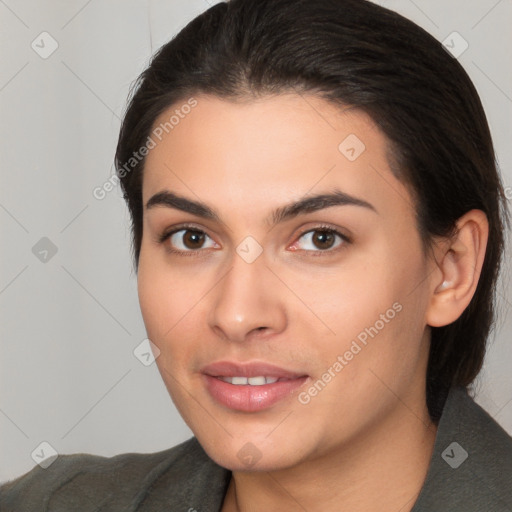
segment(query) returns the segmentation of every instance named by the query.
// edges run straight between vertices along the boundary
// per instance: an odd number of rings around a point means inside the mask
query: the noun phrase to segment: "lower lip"
[[[247,412],[257,412],[268,408],[283,399],[289,396],[306,382],[307,376],[289,380],[276,382],[258,386],[246,385],[234,385],[223,381],[218,378],[207,375],[203,375],[206,381],[206,386],[211,396],[217,401],[230,409]]]

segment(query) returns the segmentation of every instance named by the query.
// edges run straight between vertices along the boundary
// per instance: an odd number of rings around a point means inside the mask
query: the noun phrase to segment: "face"
[[[363,112],[340,109],[315,96],[289,94],[236,103],[204,95],[195,96],[197,104],[166,133],[147,156],[143,180],[143,233],[138,272],[139,300],[149,339],[161,350],[156,363],[176,407],[209,455],[218,463],[235,471],[255,467],[266,470],[288,468],[352,446],[378,426],[400,420],[404,402],[424,413],[424,391],[429,339],[424,316],[429,303],[429,262],[423,252],[410,192],[391,172],[386,156],[386,138]],[[179,105],[175,105],[157,119],[154,128],[167,121]]]

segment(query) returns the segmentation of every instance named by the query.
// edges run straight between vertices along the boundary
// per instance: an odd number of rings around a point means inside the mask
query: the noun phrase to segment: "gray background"
[[[44,440],[59,453],[89,452],[108,456],[124,452],[151,452],[165,449],[192,436],[169,398],[155,364],[144,366],[132,352],[146,338],[136,296],[136,281],[130,260],[128,215],[117,187],[102,200],[95,199],[91,191],[105,182],[113,171],[113,155],[129,85],[148,63],[149,55],[210,4],[203,0],[72,0],[0,0],[0,106],[1,110],[0,219],[1,235],[0,312],[1,348],[0,373],[0,482],[28,471],[35,463],[31,456]],[[459,58],[476,85],[488,115],[508,195],[512,198],[512,183],[510,134],[512,130],[511,0],[391,0],[378,2],[409,17],[442,41],[456,30],[470,45]],[[477,400],[512,434],[512,319],[512,296],[507,275],[499,288],[501,319],[478,384]],[[39,34],[46,30],[59,46],[47,59],[39,55],[51,49],[52,40]]]

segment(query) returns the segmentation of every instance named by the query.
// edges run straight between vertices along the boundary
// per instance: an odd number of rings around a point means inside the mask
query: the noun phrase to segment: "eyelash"
[[[320,232],[337,235],[342,241],[341,245],[340,245],[334,249],[318,250],[305,250],[304,252],[309,253],[310,256],[317,257],[328,256],[339,251],[344,249],[346,245],[352,243],[352,240],[346,235],[327,225],[319,225],[312,228],[308,228],[300,233],[297,239],[298,240],[307,233],[315,232],[319,231]],[[157,239],[158,243],[163,244],[173,235],[178,232],[184,230],[197,232],[209,236],[205,231],[192,224],[182,224],[169,231],[164,231]],[[168,252],[182,256],[200,257],[204,251],[200,249],[196,250],[183,251],[172,248],[168,245],[166,248]]]

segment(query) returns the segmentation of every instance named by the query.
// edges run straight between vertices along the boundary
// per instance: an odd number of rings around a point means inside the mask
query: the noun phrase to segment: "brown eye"
[[[169,239],[169,243],[174,251],[179,252],[187,252],[196,251],[200,249],[216,247],[216,245],[207,234],[200,230],[186,229],[181,229],[170,234],[167,238]],[[205,242],[210,241],[210,245],[205,247]]]
[[[200,247],[204,241],[205,237],[204,233],[199,232],[197,231],[193,231],[187,230],[183,236],[182,234],[182,239],[184,244],[187,248],[194,249],[200,248]]]
[[[309,252],[334,252],[335,249],[349,242],[348,238],[335,230],[330,228],[316,228],[302,234],[292,247],[292,250],[301,250]]]
[[[312,237],[312,241],[318,249],[330,249],[333,245],[335,241],[335,237],[332,232],[324,231],[316,231]]]

